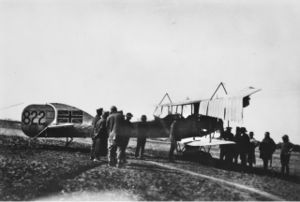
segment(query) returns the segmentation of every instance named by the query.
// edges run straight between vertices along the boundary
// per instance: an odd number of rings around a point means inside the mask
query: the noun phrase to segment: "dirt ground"
[[[70,148],[65,148],[63,141],[51,139],[39,139],[34,141],[22,136],[0,135],[0,200],[102,200],[179,200],[275,200],[254,190],[259,190],[283,200],[300,200],[300,182],[298,174],[290,178],[283,178],[278,175],[276,169],[268,173],[242,171],[238,168],[220,166],[217,161],[207,164],[192,162],[180,159],[173,163],[168,162],[166,158],[169,144],[153,142],[146,145],[146,160],[133,159],[133,154],[136,142],[132,138],[128,151],[128,164],[121,168],[109,167],[105,158],[96,163],[89,160],[89,140],[72,143]],[[229,183],[198,176],[196,174],[212,177]],[[240,184],[251,189],[239,188]],[[234,182],[239,186],[230,186]],[[157,164],[169,166],[165,167]]]

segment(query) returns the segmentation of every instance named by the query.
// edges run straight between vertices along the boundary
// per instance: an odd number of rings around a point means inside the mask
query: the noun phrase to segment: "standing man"
[[[223,161],[224,161],[226,154],[226,149],[225,145],[221,145],[219,146],[220,150],[220,160]],[[226,131],[223,130],[223,127],[222,130],[220,134],[221,134],[220,137],[221,139],[225,140],[226,135]]]
[[[111,108],[110,114],[107,119],[106,123],[108,131],[109,136],[108,139],[108,162],[109,166],[115,166],[117,163],[117,167],[120,167],[120,157],[121,151],[119,138],[120,138],[122,131],[122,126],[123,118],[122,114],[117,112],[117,107],[113,106]],[[117,157],[117,149],[118,150],[118,159]]]
[[[236,127],[236,133],[234,139],[234,140],[236,143],[233,148],[235,148],[232,150],[234,150],[233,154],[234,162],[236,165],[238,162],[238,158],[240,154],[241,146],[241,129],[240,127]]]
[[[141,121],[138,125],[137,132],[137,145],[135,153],[135,158],[140,157],[140,159],[143,159],[144,157],[144,150],[146,142],[147,135],[148,131],[147,119],[146,115],[142,115],[141,117]]]
[[[234,145],[233,144],[224,145],[226,146],[225,152],[226,150],[225,158],[226,162],[231,163],[232,163],[234,154],[234,147],[233,149]],[[232,128],[231,127],[227,127],[226,130],[225,140],[230,141],[234,141],[234,136],[231,131]]]
[[[103,110],[103,108],[100,108],[96,110],[97,113],[94,119],[93,118],[92,126],[92,130],[91,135],[90,135],[92,140],[90,156],[90,160],[94,160],[95,156],[95,151],[96,141],[96,137],[98,133],[97,129],[96,128],[96,124],[101,117]]]
[[[130,121],[133,116],[131,113],[127,113],[126,115],[126,119],[124,121],[124,136],[122,138],[121,145],[122,143],[121,150],[122,148],[121,157],[121,162],[123,163],[127,163],[126,154],[126,149],[128,145],[131,134],[132,136],[133,127],[132,123]]]
[[[268,168],[268,164],[271,159],[274,152],[276,148],[276,145],[274,141],[270,136],[270,134],[269,132],[265,132],[265,136],[261,143],[260,144],[259,148],[260,152],[260,158],[262,158],[264,167],[264,170],[267,170]]]
[[[240,153],[241,165],[244,167],[248,166],[247,165],[247,156],[250,146],[250,140],[245,127],[242,127],[241,130],[241,136]]]
[[[109,117],[109,112],[105,111],[107,112],[103,112],[103,113],[100,120],[96,123],[98,124],[99,122],[99,139],[100,143],[95,145],[97,149],[97,145],[99,145],[99,155],[102,156],[107,156],[107,147],[108,133],[106,123],[108,115]]]
[[[170,146],[169,155],[168,157],[170,162],[174,162],[174,151],[177,147],[177,140],[179,139],[178,130],[179,121],[178,116],[172,123],[170,127],[170,133],[169,137],[170,141]]]
[[[233,145],[227,144],[229,145],[220,145],[220,159],[223,160],[225,156],[225,161],[229,163],[232,163],[233,155]],[[234,141],[234,137],[232,133],[231,132],[232,127],[226,127],[226,129],[225,131],[221,133],[221,138],[227,141]]]
[[[286,174],[288,177],[289,173],[289,162],[292,150],[293,150],[293,145],[294,144],[290,143],[288,135],[284,135],[282,138],[283,142],[281,146],[281,152],[280,156],[281,162],[281,174],[284,175]]]
[[[259,142],[254,138],[254,134],[251,130],[250,134],[249,132],[250,144],[248,156],[248,163],[250,168],[254,167],[253,166],[254,163],[254,165],[256,164],[255,149],[258,146]]]

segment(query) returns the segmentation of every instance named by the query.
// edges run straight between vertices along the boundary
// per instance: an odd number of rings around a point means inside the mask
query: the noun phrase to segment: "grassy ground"
[[[32,141],[22,135],[16,136],[9,135],[9,130],[6,135],[0,135],[0,200],[126,200],[270,200],[270,199],[251,192],[234,188],[227,185],[178,171],[168,169],[153,165],[147,162],[158,162],[178,168],[203,174],[243,185],[247,185],[283,198],[287,200],[300,200],[300,183],[296,174],[293,180],[282,178],[272,172],[267,174],[246,172],[236,169],[220,167],[218,163],[208,164],[202,164],[178,159],[176,163],[169,163],[166,158],[169,147],[168,143],[146,142],[146,160],[135,160],[133,155],[136,143],[135,139],[131,139],[128,151],[129,163],[121,169],[108,167],[105,157],[98,163],[90,162],[89,157],[89,139],[78,139],[72,144],[70,149],[63,148],[64,142],[56,139],[40,139]],[[295,155],[292,159],[292,164],[299,162],[299,156]],[[277,165],[276,154],[273,163]],[[213,153],[218,151],[213,148]]]
[[[147,140],[149,141],[146,144],[146,149],[152,151],[153,155],[162,157],[163,158],[167,158],[168,153],[170,146],[168,142],[156,141]],[[290,174],[293,176],[299,176],[300,178],[300,153],[298,152],[293,152],[290,161]],[[273,155],[272,165],[273,166],[269,169],[276,173],[280,172],[281,165],[280,160],[280,151],[278,148]],[[212,157],[218,159],[219,157],[219,146],[212,146],[210,150]],[[256,149],[256,163],[255,167],[258,168],[263,168],[263,163],[262,159],[259,158],[259,151],[257,147]],[[136,146],[136,138],[131,138],[129,145],[130,148],[134,149]],[[239,162],[240,164],[240,160],[238,160]]]

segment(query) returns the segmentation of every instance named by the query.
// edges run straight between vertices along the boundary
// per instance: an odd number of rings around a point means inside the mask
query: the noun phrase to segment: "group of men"
[[[112,106],[109,113],[105,111],[101,108],[97,110],[97,114],[93,122],[93,130],[91,136],[92,140],[91,155],[91,160],[98,161],[100,160],[100,156],[107,156],[109,165],[120,167],[127,162],[126,157],[126,149],[128,145],[130,137],[137,136],[137,145],[134,157],[144,159],[144,151],[149,129],[147,122],[147,117],[144,115],[141,116],[141,120],[135,128],[131,122],[132,114],[128,112],[125,117],[122,111],[118,111],[116,106]],[[251,169],[256,163],[255,148],[259,146],[260,153],[260,157],[263,161],[264,170],[267,170],[269,163],[272,163],[272,156],[276,149],[276,145],[269,132],[265,132],[265,138],[260,142],[254,138],[254,133],[250,132],[248,136],[246,127],[236,127],[236,132],[234,136],[231,131],[231,127],[227,127],[225,131],[221,132],[221,138],[225,140],[235,142],[235,144],[230,144],[220,145],[220,159],[228,163],[238,163],[238,157],[240,157],[241,164],[244,168],[248,165]],[[289,161],[293,145],[293,144],[289,142],[289,137],[286,135],[282,136],[283,142],[281,146],[281,152],[280,156],[282,168],[281,169],[282,174],[289,174]],[[171,142],[169,156],[169,161],[174,161],[174,151],[177,146],[178,136],[178,128],[177,120],[174,120],[170,128],[170,140]]]
[[[260,157],[263,161],[263,166],[266,171],[269,164],[272,165],[272,156],[276,149],[276,145],[274,141],[270,136],[270,132],[265,132],[265,137],[261,142],[257,141],[254,137],[254,133],[249,131],[249,136],[245,127],[237,127],[235,137],[231,131],[231,127],[227,127],[225,131],[220,134],[222,139],[235,142],[235,144],[221,145],[220,148],[220,159],[230,163],[238,164],[238,157],[240,157],[241,165],[245,167],[248,165],[251,169],[256,163],[255,148],[259,146]],[[289,175],[289,161],[292,149],[293,149],[293,144],[289,142],[289,138],[287,134],[282,137],[283,142],[281,146],[281,151],[280,155],[281,163],[281,170],[282,174]]]
[[[240,157],[241,165],[243,166],[247,166],[247,162],[250,167],[252,167],[256,163],[255,158],[255,148],[257,147],[259,142],[254,138],[254,133],[250,132],[248,136],[247,131],[245,127],[237,127],[235,137],[231,131],[231,127],[227,127],[225,131],[221,133],[221,138],[228,141],[232,141],[236,143],[234,144],[220,145],[220,159],[230,163],[233,163],[237,164],[238,162],[238,157]]]
[[[120,167],[127,162],[126,157],[126,149],[128,145],[130,137],[135,133],[137,133],[137,145],[136,149],[135,156],[136,157],[144,158],[144,150],[146,142],[147,134],[146,123],[147,117],[143,114],[140,122],[135,129],[130,119],[134,116],[130,113],[127,113],[124,118],[123,111],[118,111],[116,106],[111,106],[110,112],[106,112],[101,108],[97,110],[97,114],[93,121],[93,129],[91,134],[92,142],[90,159],[94,161],[100,161],[100,156],[107,156],[109,166],[115,166]]]

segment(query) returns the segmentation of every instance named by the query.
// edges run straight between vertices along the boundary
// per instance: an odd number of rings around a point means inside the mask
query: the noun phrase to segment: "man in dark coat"
[[[126,154],[126,149],[128,145],[130,137],[132,134],[133,130],[133,126],[131,122],[130,121],[133,116],[131,113],[127,113],[126,115],[126,119],[124,121],[124,134],[121,138],[121,150],[122,148],[121,157],[121,162],[123,163],[127,163]]]
[[[227,146],[225,147],[226,153],[225,158],[226,162],[231,163],[233,162],[234,152],[234,144],[229,144],[224,146]],[[231,127],[227,127],[226,130],[225,137],[223,138],[227,141],[234,141],[234,136],[232,132],[231,131],[232,128]]]
[[[268,132],[266,132],[264,138],[260,144],[259,148],[260,152],[260,158],[262,158],[264,167],[264,170],[267,170],[268,168],[268,164],[271,159],[274,152],[276,148],[276,145],[274,141],[270,136],[270,133]]]
[[[250,146],[250,140],[245,127],[242,127],[241,130],[241,134],[240,149],[240,153],[241,165],[245,167],[246,167],[247,163],[247,156]]]
[[[179,125],[179,121],[180,121],[178,117],[176,117],[174,121],[172,123],[170,127],[170,135],[169,133],[170,144],[169,157],[168,155],[169,161],[174,162],[174,151],[177,147],[177,142],[179,139],[179,127],[178,129]]]
[[[249,167],[253,168],[251,167],[253,167],[253,163],[254,165],[256,164],[255,149],[259,144],[259,143],[254,137],[254,133],[252,131],[249,133],[250,143],[250,144],[248,156],[248,161]]]
[[[288,135],[284,135],[282,138],[283,142],[281,145],[281,152],[280,156],[281,164],[281,174],[284,175],[289,175],[289,162],[292,150],[294,145],[289,141],[289,139]]]
[[[95,138],[97,135],[98,134],[96,130],[97,130],[96,128],[96,124],[100,119],[103,112],[103,108],[100,108],[96,110],[97,113],[94,119],[93,118],[92,127],[91,135],[90,136],[92,140],[90,156],[90,160],[94,160],[95,156],[95,150],[96,142],[96,138]]]
[[[146,140],[148,133],[148,128],[147,119],[146,115],[142,115],[141,117],[141,121],[138,125],[137,128],[137,144],[135,154],[136,159],[138,157],[140,157],[142,160],[144,157],[144,152],[146,141]]]
[[[107,112],[103,112],[103,113],[100,120],[98,120],[95,126],[95,138],[94,136],[95,141],[94,160],[95,161],[100,161],[100,156],[106,156],[107,154],[107,139],[108,137],[106,125],[106,119],[109,113]]]
[[[117,107],[113,106],[112,105],[110,114],[107,119],[106,124],[109,136],[108,139],[108,160],[109,166],[114,166],[117,164],[118,168],[120,166],[120,162],[121,146],[119,139],[122,135],[122,126],[124,119],[123,121],[123,116],[121,113],[117,112]],[[118,157],[117,154],[117,149],[118,151]]]
[[[236,127],[236,133],[234,137],[234,140],[236,144],[233,145],[233,153],[234,163],[237,164],[238,162],[238,158],[240,154],[241,146],[241,129],[240,127]]]
[[[233,145],[227,144],[229,145],[220,145],[220,159],[223,160],[224,160],[224,156],[227,163],[232,163],[233,155]],[[231,127],[226,127],[226,130],[223,132],[221,132],[221,138],[227,141],[234,141],[234,137],[232,133],[231,132]]]

